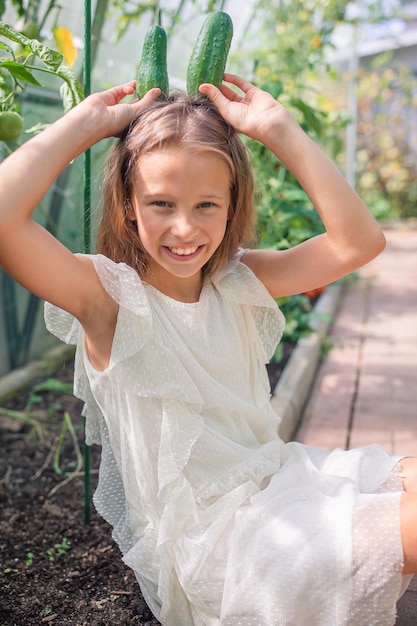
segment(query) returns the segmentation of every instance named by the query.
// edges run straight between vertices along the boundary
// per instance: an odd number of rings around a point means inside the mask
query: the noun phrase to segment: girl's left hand
[[[121,102],[126,96],[134,94],[136,81],[131,81],[122,85],[104,91],[91,94],[79,107],[86,106],[91,107],[93,113],[96,114],[100,122],[99,127],[102,128],[103,137],[117,136],[130,122],[137,113],[144,109],[161,94],[158,88],[151,89],[141,100],[137,99],[129,103]]]
[[[270,94],[256,87],[241,77],[231,74],[224,74],[225,82],[233,84],[243,92],[243,96],[224,84],[218,89],[214,85],[206,83],[200,86],[200,92],[210,98],[217,107],[222,116],[239,132],[263,142],[272,126],[282,123],[287,123],[292,117],[288,111]]]

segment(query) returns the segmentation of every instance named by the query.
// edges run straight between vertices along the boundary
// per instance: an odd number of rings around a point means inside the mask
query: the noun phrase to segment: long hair
[[[203,269],[204,275],[211,275],[231,259],[239,247],[252,241],[254,237],[253,182],[252,168],[248,151],[233,127],[224,120],[213,103],[203,96],[190,97],[181,92],[172,94],[167,100],[157,100],[135,117],[112,148],[107,159],[103,183],[103,199],[102,216],[97,237],[96,250],[117,262],[124,262],[136,269],[143,278],[148,271],[148,256],[142,245],[136,224],[128,218],[129,209],[133,192],[135,166],[141,157],[154,151],[173,146],[183,150],[199,152],[213,152],[223,158],[230,171],[231,204],[224,238],[214,254]]]

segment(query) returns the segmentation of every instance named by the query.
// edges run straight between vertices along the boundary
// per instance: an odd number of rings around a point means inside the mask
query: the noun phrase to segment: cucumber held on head
[[[222,83],[233,34],[233,24],[230,17],[226,12],[218,11],[208,15],[202,26],[195,44],[192,51],[187,69],[187,94],[192,95],[199,93],[199,86],[203,83],[210,83],[219,88]]]
[[[136,85],[136,93],[140,99],[152,88],[157,87],[161,89],[161,97],[166,98],[169,93],[169,81],[167,67],[167,39],[165,30],[160,25],[152,25],[147,31],[145,35],[140,62],[138,67]]]

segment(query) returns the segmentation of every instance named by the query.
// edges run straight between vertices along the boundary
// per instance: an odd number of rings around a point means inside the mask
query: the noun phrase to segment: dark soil
[[[154,626],[160,623],[152,616],[142,597],[133,572],[122,563],[120,551],[111,538],[111,528],[96,512],[87,496],[87,507],[84,502],[84,477],[77,465],[76,447],[68,429],[61,444],[60,437],[66,412],[69,416],[82,454],[83,448],[82,404],[69,393],[63,393],[63,385],[72,383],[72,363],[51,377],[45,387],[58,386],[55,391],[30,390],[7,402],[4,407],[20,412],[17,417],[0,410],[0,443],[1,447],[0,470],[0,626],[39,626],[46,623],[55,626],[116,626],[141,625]],[[91,492],[95,489],[101,450],[94,446],[90,449],[91,461]],[[288,347],[283,363],[268,368],[273,390],[291,351]],[[20,421],[26,415],[31,423]]]

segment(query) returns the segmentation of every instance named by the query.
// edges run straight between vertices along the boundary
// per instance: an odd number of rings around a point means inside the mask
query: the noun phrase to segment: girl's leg
[[[404,490],[408,493],[417,493],[417,458],[412,457],[402,458],[399,464],[401,466],[400,475],[403,481],[403,486]]]
[[[417,493],[404,493],[401,498],[401,506],[400,510],[401,520],[401,531],[404,556],[404,563],[403,574],[417,574]]]
[[[417,458],[405,458],[400,461],[401,469],[400,475],[402,479],[405,493],[402,495],[401,504],[401,528],[404,556],[404,563],[403,574],[413,574],[417,573]]]

